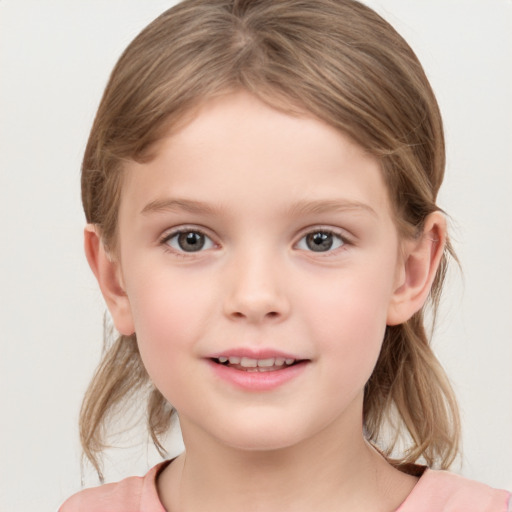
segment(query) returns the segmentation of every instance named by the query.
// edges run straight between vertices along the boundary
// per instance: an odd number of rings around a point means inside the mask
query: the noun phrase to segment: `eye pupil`
[[[190,252],[198,251],[202,249],[205,244],[205,236],[200,233],[194,232],[185,232],[179,234],[178,238],[178,242],[179,246],[183,251]]]
[[[332,247],[333,243],[333,236],[331,233],[321,232],[315,232],[307,235],[306,240],[307,245],[310,250],[317,252],[327,251]]]

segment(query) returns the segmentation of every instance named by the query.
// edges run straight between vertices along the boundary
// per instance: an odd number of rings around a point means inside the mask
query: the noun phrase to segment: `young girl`
[[[389,512],[454,511],[507,512],[511,495],[433,468],[447,469],[458,453],[459,422],[455,399],[443,371],[429,346],[423,320],[425,303],[430,302],[435,316],[450,249],[444,216],[435,203],[444,172],[443,128],[435,97],[415,54],[393,28],[369,8],[352,0],[185,0],[150,24],[127,48],[114,70],[95,119],[83,161],[82,194],[87,220],[85,250],[120,336],[106,352],[84,400],[81,417],[81,438],[85,454],[101,475],[100,459],[108,416],[125,401],[147,391],[148,428],[158,449],[175,413],[179,418],[186,452],[151,469],[148,474],[80,492],[63,504],[61,511],[182,512],[243,510]]]

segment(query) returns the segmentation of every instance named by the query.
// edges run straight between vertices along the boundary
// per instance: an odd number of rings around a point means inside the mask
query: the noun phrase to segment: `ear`
[[[421,309],[425,302],[429,293],[444,251],[447,230],[445,216],[440,212],[434,212],[427,217],[423,232],[419,237],[405,242],[403,252],[403,258],[398,269],[396,286],[388,310],[387,325],[397,325],[405,322]]]
[[[97,226],[89,223],[84,230],[84,246],[85,252],[89,265],[95,276],[112,317],[116,328],[122,335],[130,335],[135,332],[129,299],[124,290],[124,286],[120,264],[105,247],[103,243]]]

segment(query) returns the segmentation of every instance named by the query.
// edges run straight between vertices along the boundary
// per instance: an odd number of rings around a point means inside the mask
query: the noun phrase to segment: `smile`
[[[233,348],[210,354],[207,358],[210,367],[216,377],[234,387],[247,392],[271,392],[298,378],[307,371],[313,361],[308,358],[301,357],[296,354],[284,352],[271,347],[250,348],[246,347]]]
[[[221,365],[245,372],[267,372],[281,370],[297,363],[298,361],[292,358],[286,358],[274,357],[262,359],[256,359],[248,357],[242,357],[234,356],[226,357],[222,356],[217,358],[213,358],[213,361]]]

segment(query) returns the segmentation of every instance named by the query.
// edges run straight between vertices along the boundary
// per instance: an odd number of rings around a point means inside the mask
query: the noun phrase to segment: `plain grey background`
[[[111,68],[126,45],[151,20],[174,3],[170,0],[0,0],[0,215],[2,230],[0,247],[1,333],[0,372],[0,511],[54,511],[65,498],[80,488],[80,449],[78,444],[77,419],[81,398],[101,353],[103,302],[82,253],[82,229],[84,222],[79,195],[79,165],[93,117]],[[456,270],[451,275],[434,339],[434,348],[448,371],[460,401],[463,420],[463,456],[453,471],[492,485],[512,489],[512,175],[512,2],[508,0],[367,0],[402,33],[420,57],[438,97],[445,120],[448,151],[447,175],[439,203],[452,217],[452,236],[464,270],[464,280]],[[129,448],[109,451],[107,480],[143,473],[158,459],[152,450],[146,451],[133,436],[123,441]],[[91,472],[86,470],[86,485],[96,484]],[[180,451],[178,440],[172,450]]]

